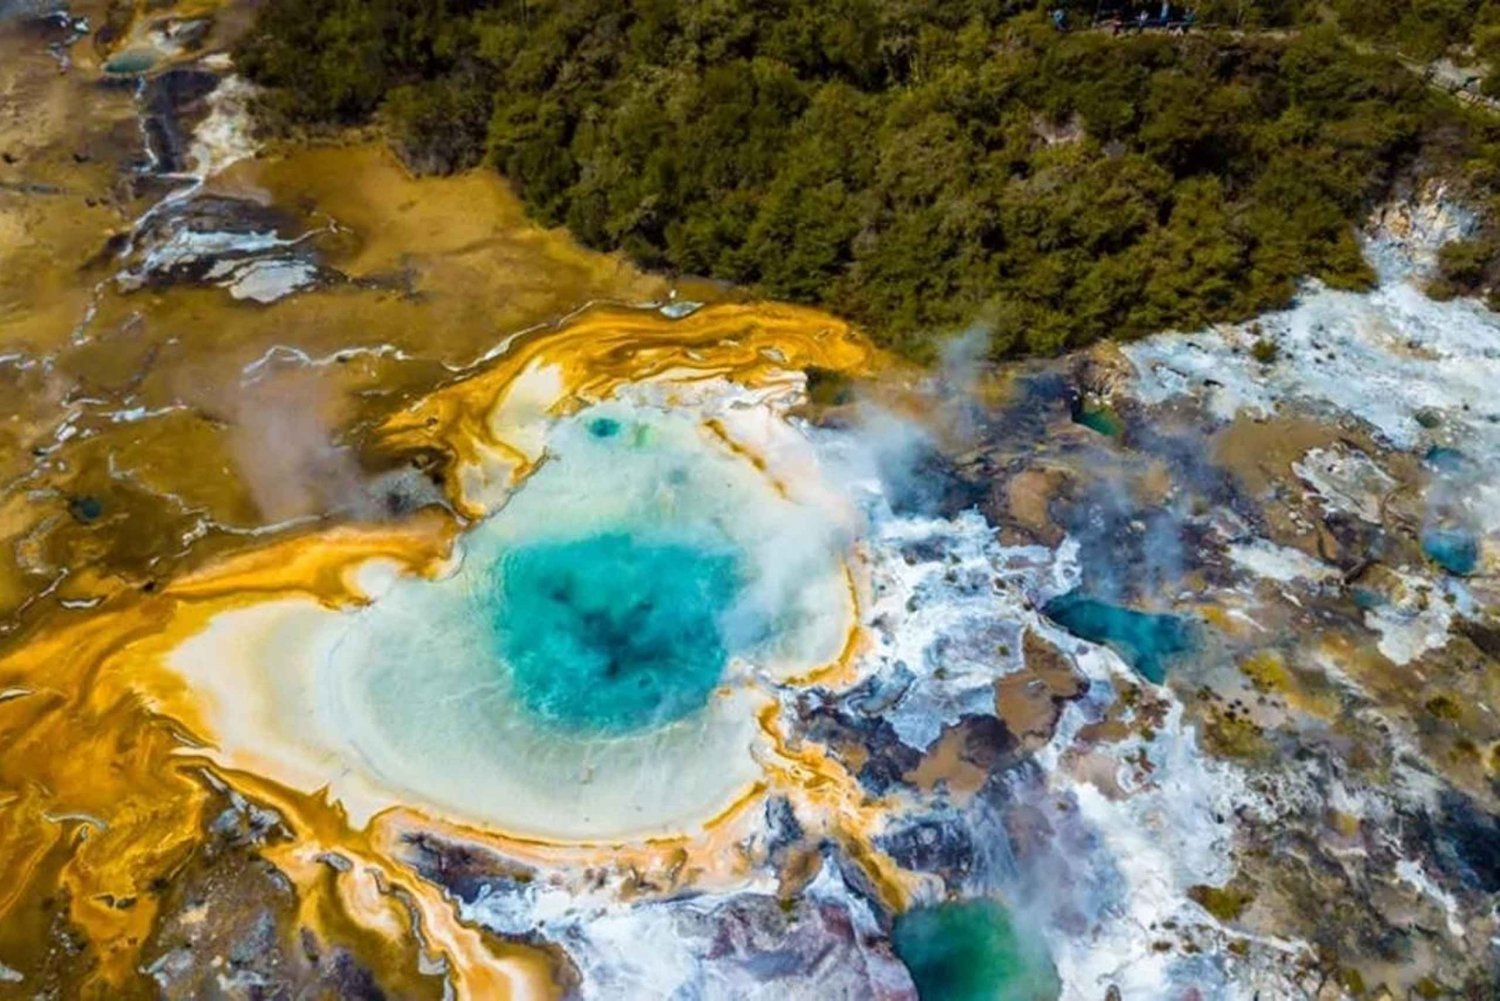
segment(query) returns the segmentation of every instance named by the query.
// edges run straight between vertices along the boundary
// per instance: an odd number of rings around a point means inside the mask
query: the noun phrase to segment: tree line
[[[1500,157],[1496,125],[1439,97],[1373,41],[1429,37],[1411,28],[1412,10],[1434,11],[1430,47],[1439,52],[1484,41],[1490,5],[1452,0],[1336,0],[1331,4],[1222,0],[1197,5],[1198,20],[1238,29],[1114,37],[1104,32],[1054,30],[1046,13],[1059,4],[1004,0],[319,0],[268,0],[235,57],[245,73],[269,88],[267,119],[289,128],[380,121],[410,164],[442,172],[488,163],[506,174],[539,220],[567,226],[587,246],[622,250],[647,268],[727,279],[780,299],[822,304],[857,320],[885,344],[921,358],[953,328],[983,323],[999,353],[1054,352],[1097,340],[1242,318],[1286,303],[1305,276],[1355,288],[1373,279],[1355,240],[1356,225],[1413,170],[1451,170],[1477,193],[1493,188]],[[1485,289],[1496,274],[1496,242],[1486,235],[1445,255],[1444,291]],[[1091,18],[1095,0],[1064,4]]]

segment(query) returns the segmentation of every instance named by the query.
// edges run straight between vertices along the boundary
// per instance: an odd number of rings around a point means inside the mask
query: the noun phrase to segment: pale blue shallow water
[[[702,709],[721,678],[729,656],[721,621],[742,587],[738,561],[729,550],[621,530],[564,541],[543,541],[510,551],[489,574],[488,586],[479,591],[480,611],[493,634],[500,662],[509,666],[513,695],[534,720],[571,732],[626,733],[663,725]]]

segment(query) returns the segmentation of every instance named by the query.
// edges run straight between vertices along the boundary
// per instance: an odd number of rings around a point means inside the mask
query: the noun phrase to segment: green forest
[[[980,323],[999,354],[1057,351],[1094,341],[1240,318],[1287,302],[1309,275],[1343,288],[1370,282],[1354,233],[1373,206],[1416,173],[1444,172],[1460,179],[1480,205],[1500,179],[1500,121],[1439,94],[1400,61],[1500,51],[1500,4],[1442,0],[1220,0],[1197,4],[1191,32],[1086,30],[1096,10],[1129,5],[952,0],[268,0],[235,58],[250,78],[270,88],[263,114],[272,127],[295,130],[378,122],[414,169],[443,172],[489,163],[513,183],[532,213],[598,249],[621,249],[647,268],[724,279],[772,297],[823,305],[857,320],[881,342],[921,359],[945,333]],[[1488,234],[1446,252],[1441,290],[1454,294],[1487,288],[1496,272],[1496,240]],[[1050,12],[1061,5],[1071,30],[1057,30]]]

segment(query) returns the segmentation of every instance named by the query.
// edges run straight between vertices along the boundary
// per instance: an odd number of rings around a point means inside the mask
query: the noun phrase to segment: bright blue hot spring
[[[481,600],[517,700],[537,721],[571,733],[626,733],[652,728],[684,717],[704,707],[720,680],[729,655],[721,623],[742,587],[738,561],[731,552],[668,539],[617,532],[523,546],[508,553],[491,575]]]
[[[1422,532],[1421,542],[1424,553],[1442,568],[1457,576],[1466,576],[1474,573],[1479,561],[1479,540],[1471,533],[1456,529],[1433,528]]]
[[[1142,612],[1090,598],[1074,590],[1052,600],[1044,606],[1043,613],[1073,634],[1091,642],[1107,644],[1147,680],[1160,685],[1165,679],[1167,662],[1176,655],[1191,650],[1195,644],[1191,623],[1178,616]]]

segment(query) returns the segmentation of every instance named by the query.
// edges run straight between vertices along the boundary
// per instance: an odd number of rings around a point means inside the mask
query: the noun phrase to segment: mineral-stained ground
[[[1500,319],[1473,301],[1433,302],[1420,289],[1438,248],[1473,225],[1467,210],[1430,185],[1376,214],[1362,237],[1380,286],[1360,294],[1307,285],[1289,310],[1246,323],[997,367],[965,336],[929,371],[887,359],[835,317],[649,276],[529,224],[501,179],[484,173],[414,179],[377,143],[265,144],[252,137],[250,89],[222,53],[249,14],[239,6],[55,4],[0,2],[0,922],[0,997],[1165,998],[1494,998],[1500,990]]]

